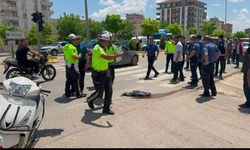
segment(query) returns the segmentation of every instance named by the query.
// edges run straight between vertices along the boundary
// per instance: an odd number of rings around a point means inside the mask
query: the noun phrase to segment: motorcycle
[[[45,109],[45,100],[44,96],[48,96],[50,92],[41,88],[41,86],[29,79],[24,77],[16,77],[4,81],[1,85],[2,85],[3,92],[0,96],[0,148],[27,148],[32,142],[33,137],[34,139],[34,134],[38,129],[44,117]]]
[[[15,59],[5,59],[3,62],[4,66],[4,70],[5,69],[3,74],[6,74],[5,78],[7,79],[19,76],[22,76],[28,78],[32,80],[33,80],[37,79],[32,75],[33,71],[33,69],[31,68],[27,68],[19,65]],[[52,81],[56,76],[56,70],[54,66],[50,64],[48,64],[48,60],[47,55],[43,55],[45,56],[41,58],[38,63],[39,63],[39,75],[46,81]]]

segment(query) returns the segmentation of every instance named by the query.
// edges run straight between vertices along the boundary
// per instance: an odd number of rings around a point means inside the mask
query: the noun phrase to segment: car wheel
[[[57,50],[52,50],[51,53],[52,56],[57,56],[58,52]]]
[[[138,64],[138,56],[133,56],[132,58],[131,65],[135,66],[136,65]]]

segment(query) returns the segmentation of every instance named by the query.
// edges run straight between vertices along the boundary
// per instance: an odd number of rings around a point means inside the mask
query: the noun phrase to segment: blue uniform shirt
[[[147,52],[147,56],[150,57],[155,57],[155,53],[156,51],[159,52],[159,50],[157,46],[158,45],[152,44],[148,44],[145,50]]]
[[[199,62],[203,62],[205,61],[201,59],[204,59],[204,54],[203,56],[204,48],[204,43],[201,41],[198,42],[199,46],[199,53],[198,60]]]
[[[211,43],[207,43],[209,44],[205,45],[204,50],[205,53],[208,53],[209,61],[209,63],[214,63],[216,60],[216,53],[220,52],[219,51],[218,48],[215,44]],[[204,56],[203,58],[203,63],[204,61]]]
[[[192,51],[195,51],[195,57],[197,57],[198,58],[200,54],[200,47],[199,42],[198,44],[197,42],[193,44],[192,47]]]
[[[85,58],[85,56],[87,52],[87,48],[85,43],[83,42],[81,42],[80,45],[76,46],[78,53],[79,54],[81,54],[81,59],[79,60],[84,60]]]

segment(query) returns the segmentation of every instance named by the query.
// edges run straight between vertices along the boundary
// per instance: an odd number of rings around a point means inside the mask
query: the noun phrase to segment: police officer
[[[80,54],[81,54],[81,58],[79,60],[79,68],[80,76],[79,83],[81,92],[83,95],[84,98],[86,95],[87,94],[83,94],[84,86],[85,72],[87,69],[89,65],[89,56],[87,52],[87,48],[85,44],[79,40],[82,40],[79,38],[77,39],[77,43],[78,45],[76,47],[79,55]]]
[[[173,41],[169,38],[168,37],[165,48],[166,62],[166,66],[165,73],[168,73],[168,71],[170,60],[171,62],[171,73],[173,73],[173,67],[174,55],[176,48],[175,42]]]
[[[197,37],[196,36],[192,36],[191,39],[192,46],[191,51],[187,56],[187,59],[190,60],[190,64],[192,76],[192,81],[188,83],[189,85],[190,83],[191,87],[197,87],[198,85],[197,86],[198,81],[197,70],[198,63],[198,59],[200,52],[199,45],[197,41]]]
[[[222,79],[223,79],[222,75],[225,70],[226,64],[226,57],[225,59],[227,52],[227,48],[226,43],[223,36],[221,35],[220,34],[219,39],[218,48],[220,52],[220,56],[216,63],[216,67],[215,74],[216,78],[218,76],[219,66],[220,63],[220,71],[219,78]]]
[[[155,69],[153,65],[154,63],[154,61],[156,61],[159,55],[159,47],[158,49],[157,45],[154,44],[154,39],[151,35],[149,38],[150,43],[146,46],[145,51],[145,53],[143,55],[144,58],[145,54],[146,53],[147,53],[148,59],[148,70],[145,78],[143,79],[145,80],[149,80],[149,76],[152,69],[155,73],[155,76],[153,77],[157,77],[159,74],[159,72]],[[157,51],[157,55],[155,54]]]
[[[214,80],[214,64],[217,60],[219,57],[219,51],[217,46],[210,41],[210,37],[209,36],[205,36],[203,39],[205,46],[202,52],[201,53],[202,73],[202,80],[204,89],[204,93],[201,95],[199,96],[206,97],[210,97],[210,91],[208,90],[211,90],[212,96],[216,96],[217,94],[216,88]]]
[[[103,109],[103,113],[114,115],[114,113],[110,108],[112,96],[112,83],[111,74],[109,70],[109,61],[107,60],[113,60],[123,55],[124,54],[120,53],[113,55],[109,55],[103,50],[109,46],[110,39],[109,35],[103,33],[99,39],[101,44],[98,44],[94,47],[92,55],[92,77],[93,81],[96,91],[87,98],[88,106],[92,109],[94,109],[94,106],[93,101],[102,96],[99,94],[102,94],[104,90],[105,92],[104,105]]]
[[[66,66],[66,80],[65,91],[65,95],[67,98],[72,96],[74,94],[71,92],[76,92],[76,97],[78,98],[82,97],[82,94],[80,90],[79,83],[79,68],[78,66],[79,60],[81,57],[81,53],[79,56],[77,50],[78,49],[74,46],[79,44],[78,43],[80,37],[70,33],[69,38],[72,41],[65,45],[64,50],[64,54]]]
[[[116,45],[112,44],[112,42],[110,39],[109,45],[106,49],[106,53],[109,55],[113,55],[118,54],[118,47]],[[108,60],[109,62],[109,69],[111,74],[112,80],[112,82],[114,82],[115,76],[115,59],[111,59],[113,60]]]

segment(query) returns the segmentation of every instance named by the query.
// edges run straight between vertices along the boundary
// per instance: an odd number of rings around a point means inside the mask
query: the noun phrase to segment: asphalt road
[[[163,53],[155,63],[155,68],[161,73],[158,78],[154,78],[148,81],[143,80],[147,70],[147,58],[140,58],[138,66],[124,66],[116,69],[116,77],[114,87],[113,102],[112,109],[116,112],[115,116],[107,116],[102,114],[102,100],[95,102],[96,110],[90,111],[86,102],[86,98],[76,99],[67,99],[63,98],[65,83],[65,71],[63,62],[54,64],[57,70],[57,75],[54,81],[42,83],[42,88],[53,92],[46,98],[46,112],[45,117],[39,130],[36,138],[37,142],[35,147],[39,148],[46,147],[67,147],[71,148],[78,147],[82,148],[89,147],[177,147],[210,147],[204,143],[199,145],[197,142],[188,142],[185,144],[187,137],[192,138],[192,131],[188,131],[186,138],[174,139],[177,134],[179,138],[182,130],[178,132],[178,127],[181,127],[179,123],[185,124],[185,121],[180,122],[174,121],[177,126],[172,125],[165,127],[170,129],[169,134],[164,135],[160,132],[164,127],[159,116],[163,117],[164,122],[175,120],[176,112],[181,116],[188,112],[185,108],[183,112],[176,110],[180,104],[176,99],[177,105],[171,104],[172,107],[177,107],[171,112],[169,109],[165,115],[163,110],[166,106],[163,106],[164,102],[174,99],[182,95],[181,99],[190,98],[195,99],[193,95],[187,94],[197,92],[202,93],[197,89],[188,89],[186,88],[190,75],[190,71],[185,71],[186,81],[178,84],[170,84],[173,74],[164,74],[166,59]],[[144,90],[152,93],[153,95],[150,99],[142,100],[140,99],[132,100],[126,97],[121,97],[121,93],[133,91],[131,90]],[[87,72],[85,80],[85,93],[89,94],[93,92],[93,86],[90,72]],[[228,70],[226,76],[229,76],[240,71],[232,68],[235,66],[231,65],[227,67]],[[213,146],[227,147],[223,140]],[[158,140],[161,144],[158,145],[150,144],[154,138]],[[206,119],[206,114],[201,113],[199,117]],[[209,136],[205,134],[200,137],[195,137],[196,141],[200,138]],[[0,75],[0,81],[3,81],[4,76]],[[3,73],[3,67],[1,66],[0,73]],[[153,125],[145,124],[153,121]],[[205,138],[211,140],[213,136]],[[152,111],[150,105],[154,105]],[[143,117],[144,113],[147,116],[147,118]],[[192,115],[195,113],[190,109]],[[137,113],[143,115],[138,117]],[[151,76],[155,76],[152,71]],[[163,100],[161,104],[159,100]],[[173,142],[168,142],[168,139]],[[150,139],[151,142],[146,141]],[[187,130],[189,127],[185,127]],[[154,132],[158,134],[153,134]]]

